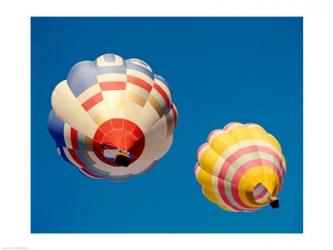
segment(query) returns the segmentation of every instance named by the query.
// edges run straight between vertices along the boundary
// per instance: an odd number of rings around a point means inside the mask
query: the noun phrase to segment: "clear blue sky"
[[[236,232],[285,232],[303,232],[303,96],[303,18],[32,18],[31,25],[32,78],[31,83],[31,144],[32,148],[31,173],[31,232],[36,233],[77,233],[156,232],[225,233]],[[169,152],[159,161],[151,172],[120,182],[90,179],[57,156],[54,142],[47,129],[47,117],[51,108],[50,95],[56,84],[65,78],[72,65],[81,60],[92,60],[105,53],[114,53],[126,58],[139,58],[147,62],[157,74],[162,75],[169,83],[179,114],[179,121],[174,136],[174,142]],[[280,208],[273,210],[268,206],[254,213],[235,213],[225,212],[204,198],[194,175],[197,148],[204,142],[209,132],[217,128],[221,128],[230,121],[251,122],[260,124],[277,137],[281,144],[287,161],[287,173],[284,186],[280,194]]]

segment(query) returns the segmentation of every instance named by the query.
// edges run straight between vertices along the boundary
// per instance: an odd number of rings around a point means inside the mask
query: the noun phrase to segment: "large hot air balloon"
[[[68,74],[67,79],[57,85],[52,94],[52,109],[49,115],[48,124],[49,131],[56,143],[58,153],[67,161],[74,165],[85,174],[94,178],[102,178],[120,180],[149,170],[155,162],[163,156],[171,146],[173,138],[173,132],[177,122],[177,110],[171,99],[171,94],[166,82],[162,77],[155,75],[149,65],[138,59],[123,60],[120,56],[112,54],[106,54],[99,57],[94,61],[83,61],[74,65]]]
[[[248,212],[255,211],[269,203],[274,208],[279,206],[277,195],[281,189],[286,171],[286,163],[279,143],[273,135],[267,133],[261,126],[254,124],[243,124],[234,122],[228,124],[222,129],[218,129],[211,132],[207,138],[207,142],[200,147],[197,152],[198,162],[195,167],[195,175],[202,188],[202,192],[207,199],[228,211],[239,211]]]

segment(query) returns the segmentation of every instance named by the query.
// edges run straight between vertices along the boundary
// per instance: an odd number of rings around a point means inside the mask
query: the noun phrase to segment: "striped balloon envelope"
[[[172,144],[173,132],[177,122],[177,110],[171,99],[171,94],[166,82],[162,77],[155,75],[149,65],[138,59],[131,59],[125,60],[116,54],[106,54],[99,57],[94,61],[83,61],[74,65],[68,74],[67,79],[59,83],[55,88],[51,96],[52,109],[49,115],[48,124],[49,131],[56,143],[57,151],[64,159],[72,164],[89,177],[119,180],[147,171],[166,153]]]
[[[195,174],[198,181],[202,188],[202,192],[206,198],[223,209],[229,211],[236,211],[251,212],[269,204],[274,208],[280,207],[277,196],[282,186],[286,171],[286,162],[281,150],[280,144],[275,137],[268,133],[260,126],[256,124],[243,124],[236,122],[231,122],[222,129],[218,129],[211,132],[207,138],[207,142],[200,147],[197,152],[198,162],[195,167]]]

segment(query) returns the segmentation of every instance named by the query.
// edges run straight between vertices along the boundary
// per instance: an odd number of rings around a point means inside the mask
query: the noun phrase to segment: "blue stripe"
[[[81,150],[74,150],[77,157],[83,162],[86,167],[88,167],[90,164],[85,157],[81,154]]]
[[[78,133],[78,145],[79,149],[87,149],[87,147],[85,141],[85,135],[84,135],[79,132]]]
[[[51,135],[55,141],[57,145],[61,147],[64,146],[65,146],[64,133],[63,135],[64,127],[64,122],[54,114],[53,110],[51,110],[48,117],[48,128]]]
[[[72,164],[73,164],[67,157],[64,151],[63,147],[58,147],[60,151],[61,157],[66,161]]]
[[[138,60],[128,59],[130,60],[126,60],[126,65],[128,69],[136,70],[137,71],[142,73],[146,75],[153,80],[154,78],[154,76],[153,72],[142,66],[138,65],[134,63],[133,62],[133,61],[137,61]]]
[[[168,114],[170,111],[171,110],[170,107],[169,108],[166,104],[164,107],[164,114]]]
[[[126,67],[123,65],[119,65],[121,66],[110,66],[100,67],[96,66],[96,72],[99,76],[101,74],[112,73],[117,73],[126,74]]]
[[[147,67],[150,67],[147,63],[139,59],[135,58],[133,59],[129,59],[126,61],[131,62],[138,62],[142,64]]]
[[[70,88],[73,93],[76,97],[78,96],[84,91],[97,83],[97,76],[96,66],[94,62],[90,61],[82,61],[73,66],[70,71],[67,77],[67,81]]]
[[[157,79],[163,83],[168,87],[168,85],[165,79],[162,77],[158,75],[154,74],[154,79]]]

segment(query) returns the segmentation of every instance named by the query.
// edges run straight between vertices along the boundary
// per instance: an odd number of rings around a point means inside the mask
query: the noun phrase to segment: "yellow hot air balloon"
[[[243,124],[236,122],[231,122],[222,129],[218,129],[211,132],[207,138],[207,142],[200,147],[197,152],[198,162],[195,167],[195,175],[202,188],[203,193],[207,199],[228,211],[237,211],[250,212],[255,211],[269,204],[274,208],[279,207],[277,195],[281,189],[286,171],[286,162],[279,143],[274,136],[266,132],[261,126],[251,123],[247,124]]]

